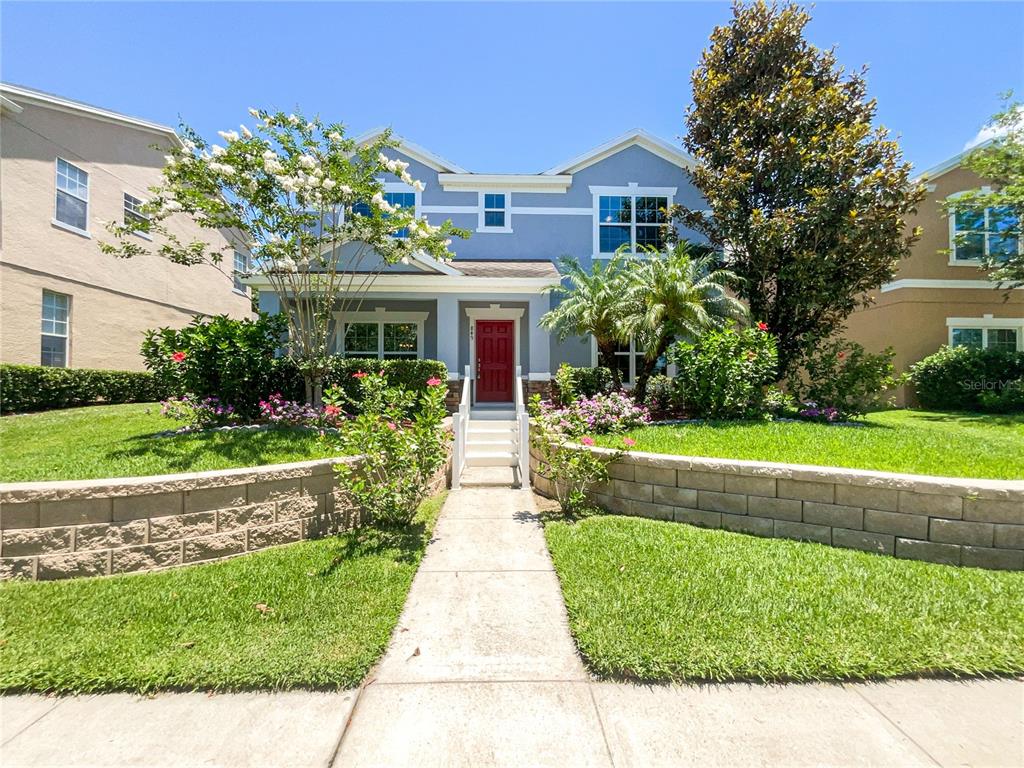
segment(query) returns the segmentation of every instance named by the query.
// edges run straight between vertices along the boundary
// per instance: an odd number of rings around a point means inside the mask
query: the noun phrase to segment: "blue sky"
[[[56,5],[3,2],[0,74],[3,79],[175,126],[180,116],[208,136],[246,120],[248,106],[302,110],[345,123],[354,134],[387,123],[404,136],[471,170],[483,172],[539,172],[638,125],[673,141],[683,132],[683,113],[690,100],[689,77],[714,26],[730,18],[728,3],[524,4],[73,3]],[[868,64],[869,93],[879,101],[878,121],[901,135],[905,154],[921,170],[959,152],[999,106],[998,93],[1011,88],[1024,97],[1024,3],[868,3],[819,2],[807,35],[817,46],[837,46],[839,59],[849,70]]]

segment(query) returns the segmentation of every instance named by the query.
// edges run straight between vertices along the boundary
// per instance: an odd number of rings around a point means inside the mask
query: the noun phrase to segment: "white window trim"
[[[64,334],[54,333],[46,333],[42,331],[42,326],[40,325],[40,365],[42,365],[41,348],[42,336],[50,336],[64,339],[65,354],[64,355],[64,368],[71,367],[70,331],[72,322],[72,295],[66,294],[44,288],[40,295],[41,299],[40,323],[42,322],[45,305],[42,301],[46,293],[63,296],[67,299],[67,315],[65,323],[66,330]]]
[[[384,339],[383,324],[415,323],[417,327],[417,348],[416,353],[417,359],[423,359],[424,353],[424,327],[428,312],[418,312],[390,311],[385,308],[378,308],[371,311],[349,312],[334,312],[336,322],[333,336],[330,346],[336,354],[345,355],[343,327],[349,323],[378,323],[378,360],[393,359],[384,357]]]
[[[56,227],[91,239],[91,235],[88,229],[90,206],[89,195],[90,197],[91,174],[85,169],[76,164],[69,161],[57,155],[54,162],[54,211],[51,223]],[[85,211],[86,229],[81,229],[62,221],[57,218],[57,199],[59,191],[85,203]],[[86,195],[84,199],[64,190],[59,189],[57,185],[59,162],[62,161],[85,174],[87,178],[86,189]]]
[[[244,296],[249,296],[249,289],[243,282],[241,289],[234,283],[237,279],[238,271],[234,263],[235,255],[242,255],[244,259],[246,268],[245,272],[248,273],[251,268],[251,256],[243,251],[236,249],[232,250],[232,288],[234,293]]]
[[[988,349],[988,334],[990,330],[1017,330],[1017,352],[1024,352],[1024,318],[995,318],[990,313],[978,318],[947,318],[946,321],[948,337],[947,342],[948,346],[953,347],[953,329],[982,329],[982,349]]]
[[[403,182],[383,182],[384,193],[414,193],[414,218],[419,218],[422,205],[422,195],[421,191]]]
[[[629,359],[628,374],[629,372],[629,383],[623,383],[623,389],[628,390],[632,389],[636,380],[636,358],[640,353],[636,350],[633,338],[630,338],[629,351],[628,355]],[[597,368],[599,364],[599,352],[595,338],[591,335],[591,367]],[[670,377],[676,376],[676,366],[672,363],[668,363],[666,367],[666,375]],[[626,355],[627,353],[623,352],[615,354]]]
[[[124,196],[129,196],[138,201],[144,206],[148,201],[142,198],[140,198],[130,192],[123,190],[122,199],[122,218],[127,226],[127,222],[127,201]],[[135,236],[139,237],[148,241],[152,241],[152,237],[149,233],[133,230],[131,234]],[[141,216],[143,214],[137,214]],[[150,217],[144,217],[148,219]]]
[[[477,232],[486,233],[512,233],[511,216],[511,191],[505,190],[490,190],[484,191],[482,190],[478,192],[478,209],[477,207],[478,219]],[[485,204],[486,194],[503,194],[505,197],[505,206],[503,210],[505,217],[505,224],[501,227],[488,227],[485,223],[485,215],[488,210],[495,211],[500,209],[486,209]]]
[[[949,255],[948,266],[975,267],[983,266],[984,262],[982,259],[956,259],[956,252],[956,209],[951,209],[948,216]],[[989,215],[989,207],[985,207],[984,211],[985,229],[979,232],[984,235],[984,246],[985,256],[988,256],[990,231],[988,227]],[[1018,234],[1018,254],[1024,254],[1024,237]],[[946,201],[952,201],[966,194],[966,190],[948,195]],[[982,186],[979,191],[984,194],[991,193],[991,186]]]
[[[608,254],[600,252],[600,197],[605,196],[644,197],[666,197],[666,208],[671,209],[674,203],[674,197],[677,191],[678,187],[641,187],[635,182],[629,182],[627,186],[596,186],[592,185],[588,188],[592,194],[592,260],[613,258],[614,254]],[[634,203],[632,221],[630,225],[630,244],[632,248],[636,241],[636,212]],[[637,255],[636,251],[624,251],[630,255]],[[670,227],[672,222],[667,222]]]
[[[512,320],[514,327],[514,350],[513,377],[517,368],[521,370],[520,337],[521,322],[526,308],[503,308],[498,304],[491,304],[487,307],[466,307],[465,311],[470,321],[469,349],[471,377],[474,381],[477,377],[476,362],[476,326],[478,320]],[[472,392],[472,403],[476,402],[475,386]]]

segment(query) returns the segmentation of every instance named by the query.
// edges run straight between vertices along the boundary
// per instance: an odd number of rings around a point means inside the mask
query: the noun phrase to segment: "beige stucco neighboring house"
[[[925,172],[920,178],[927,186],[928,195],[908,222],[908,228],[919,226],[924,230],[910,257],[901,262],[895,278],[874,294],[877,303],[849,317],[847,336],[875,352],[893,346],[897,371],[904,371],[945,344],[1008,348],[1024,352],[1024,289],[1007,292],[988,280],[978,258],[981,253],[1024,249],[1024,239],[1007,231],[1013,223],[1001,220],[996,211],[990,210],[975,218],[965,213],[948,217],[940,203],[965,191],[985,186],[985,181],[961,166],[963,153]],[[897,394],[899,404],[909,403],[909,388]],[[966,233],[966,242],[958,244],[958,233]]]
[[[111,239],[104,222],[130,219],[161,177],[165,149],[177,141],[172,128],[27,88],[1,84],[0,95],[0,362],[128,370],[143,368],[139,349],[145,330],[164,326],[181,327],[195,315],[227,314],[239,318],[251,315],[249,291],[236,280],[235,269],[245,269],[246,256],[227,248],[221,265],[182,266],[154,254],[121,259],[101,253],[97,242]],[[218,247],[228,246],[228,240],[181,217],[168,223],[172,232],[186,239],[201,238]]]

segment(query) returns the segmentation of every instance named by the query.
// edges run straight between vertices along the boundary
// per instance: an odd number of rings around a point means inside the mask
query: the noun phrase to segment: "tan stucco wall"
[[[916,287],[874,292],[875,305],[855,312],[848,320],[846,336],[874,353],[890,346],[896,351],[895,363],[897,371],[904,371],[948,342],[947,318],[981,318],[989,313],[994,318],[1024,318],[1024,290],[1013,291],[1007,299],[1004,292],[992,284],[991,288]],[[923,232],[910,257],[901,263],[894,280],[911,279],[978,281],[987,277],[977,266],[949,265],[949,254],[941,252],[950,248],[949,221],[938,202],[955,193],[979,187],[985,183],[974,174],[960,167],[928,181],[935,186],[919,207],[919,213],[908,221],[908,227],[920,226]],[[911,387],[896,393],[897,404],[912,404]]]
[[[183,267],[153,254],[125,260],[101,254],[97,242],[111,239],[102,222],[122,219],[124,192],[145,199],[149,187],[159,182],[164,153],[152,148],[153,144],[168,145],[171,137],[134,127],[40,105],[18,98],[23,111],[15,115],[4,111],[0,120],[2,143],[2,220],[0,224],[0,262],[4,266],[0,300],[0,361],[39,364],[41,291],[43,287],[72,296],[72,343],[69,366],[140,369],[139,347],[144,329],[166,325],[184,326],[193,314],[250,316],[250,298],[233,291],[230,250],[223,264]],[[89,173],[88,227],[90,238],[54,226],[55,166],[58,155]],[[189,240],[200,237],[218,246],[227,245],[227,239],[195,226],[184,217],[170,224],[173,232]]]

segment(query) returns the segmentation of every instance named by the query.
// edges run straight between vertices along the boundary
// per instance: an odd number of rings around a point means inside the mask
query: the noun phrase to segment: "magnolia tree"
[[[307,401],[318,404],[333,342],[335,313],[357,310],[377,276],[389,265],[423,256],[447,260],[452,236],[467,236],[448,221],[437,227],[416,216],[412,209],[393,206],[386,200],[383,176],[392,175],[419,192],[424,185],[409,174],[407,163],[387,156],[384,151],[397,145],[386,131],[373,141],[360,145],[345,136],[343,126],[292,114],[250,109],[254,126],[219,132],[223,145],[208,143],[190,127],[183,127],[179,143],[167,155],[161,184],[151,189],[152,196],[139,217],[106,226],[117,240],[99,245],[105,253],[127,258],[151,252],[180,264],[219,264],[237,250],[251,255],[252,272],[263,276],[279,297],[289,325],[288,350],[305,378]],[[203,229],[215,230],[227,236],[229,243],[219,248],[200,238],[186,240],[168,227],[170,217],[184,213]],[[160,235],[154,247],[133,236],[140,232]]]

